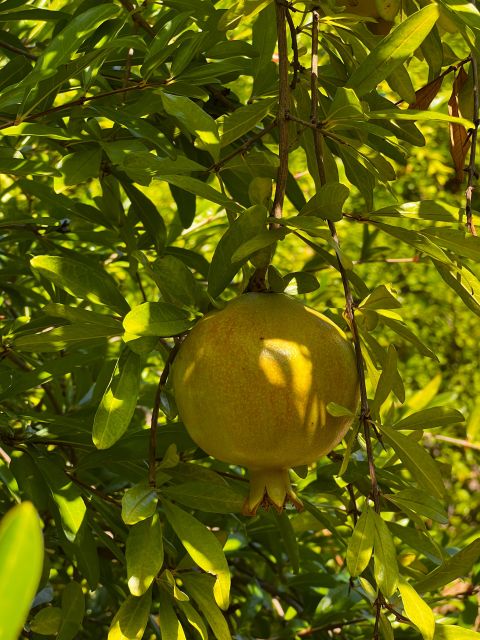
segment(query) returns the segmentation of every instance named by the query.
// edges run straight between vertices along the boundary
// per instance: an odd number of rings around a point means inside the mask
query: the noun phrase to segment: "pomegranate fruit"
[[[352,416],[333,417],[327,410],[328,403],[333,402],[355,412],[358,402],[358,379],[353,348],[337,325],[321,314],[284,294],[266,293],[247,293],[229,302],[223,310],[210,312],[195,325],[181,346],[173,365],[173,385],[179,414],[193,440],[206,452],[219,460],[247,467],[250,473],[250,494],[245,503],[244,514],[254,514],[260,504],[272,504],[280,511],[287,499],[301,507],[290,485],[288,468],[311,463],[330,451],[340,442],[353,420]]]

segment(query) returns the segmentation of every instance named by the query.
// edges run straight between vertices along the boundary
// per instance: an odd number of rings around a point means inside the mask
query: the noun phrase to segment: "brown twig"
[[[278,122],[279,142],[279,165],[277,175],[276,186],[271,215],[275,218],[281,218],[282,216],[288,173],[288,147],[289,143],[288,136],[289,89],[288,80],[288,56],[286,30],[287,10],[286,6],[276,1],[276,13],[278,44],[279,74],[279,98],[277,122]],[[272,222],[271,228],[276,228],[279,226]]]
[[[105,501],[110,503],[114,505],[118,508],[122,508],[120,502],[116,500],[107,494],[105,494],[96,488],[80,480],[72,474],[65,472],[68,477],[76,484],[89,492]]]
[[[176,337],[174,346],[169,351],[157,388],[152,410],[150,431],[149,448],[149,466],[148,477],[149,483],[152,487],[156,487],[156,447],[158,420],[160,410],[161,394],[166,384],[172,363],[180,347],[182,341],[180,337]]]
[[[467,187],[465,194],[466,200],[466,222],[467,230],[476,237],[477,233],[473,221],[472,200],[474,188],[474,181],[479,177],[476,168],[476,149],[478,133],[478,128],[480,124],[479,116],[480,100],[480,91],[477,60],[473,51],[471,58],[471,65],[473,77],[473,117],[474,127],[471,131],[471,144],[469,164],[467,168],[467,174],[468,178]]]
[[[208,172],[218,172],[227,162],[235,157],[240,154],[247,152],[253,144],[275,128],[278,121],[274,120],[263,127],[262,131],[250,137],[247,141],[220,160],[216,163],[212,165],[208,168]]]
[[[135,7],[129,0],[120,0],[120,4],[128,11],[131,16],[134,23],[135,23],[151,36],[155,37],[156,33],[149,23],[143,18],[139,12],[139,8]]]
[[[14,126],[24,122],[35,120],[49,114],[58,112],[76,106],[81,106],[86,102],[104,98],[116,94],[138,90],[138,91],[157,87],[166,83],[145,83],[141,82],[127,87],[122,87],[90,96],[82,96],[76,99],[40,112],[30,114],[24,118],[17,119],[9,121],[0,125],[0,130]]]
[[[466,448],[474,450],[480,451],[480,444],[472,443],[464,439],[460,439],[448,436],[443,435],[439,435],[429,432],[424,432],[423,436],[430,438],[434,440],[442,441],[462,448]]]
[[[291,43],[293,55],[293,59],[292,63],[293,69],[293,74],[292,79],[289,87],[293,90],[295,89],[298,79],[298,75],[302,68],[299,61],[299,54],[297,38],[297,32],[291,13],[291,8],[287,6],[286,13],[286,18],[290,33],[291,37]]]
[[[0,48],[2,48],[10,51],[17,54],[22,55],[32,60],[37,60],[37,56],[29,52],[8,43],[4,41],[0,41]]]
[[[333,631],[347,626],[364,622],[368,622],[366,618],[358,618],[351,620],[342,622],[332,623],[316,627],[310,627],[301,630],[296,634],[300,637],[308,637],[313,635],[318,632],[327,631]]]

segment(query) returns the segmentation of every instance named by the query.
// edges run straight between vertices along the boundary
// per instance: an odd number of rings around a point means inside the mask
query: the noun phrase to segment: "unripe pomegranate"
[[[333,402],[355,412],[358,402],[358,379],[353,348],[340,329],[328,318],[284,294],[264,293],[247,293],[229,302],[223,310],[209,313],[196,324],[182,345],[173,366],[173,384],[179,414],[192,438],[204,451],[222,461],[247,467],[250,473],[250,494],[243,509],[246,514],[254,514],[260,504],[272,504],[281,511],[287,498],[297,506],[301,506],[290,485],[288,468],[311,463],[332,450],[344,436],[352,421],[352,416],[333,417],[327,410],[328,403]]]

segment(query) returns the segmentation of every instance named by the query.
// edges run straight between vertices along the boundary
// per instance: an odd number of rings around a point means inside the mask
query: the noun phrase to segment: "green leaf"
[[[386,498],[401,508],[405,508],[427,518],[430,518],[442,524],[448,524],[448,518],[442,504],[433,497],[425,492],[414,489],[405,489],[393,494],[383,494]]]
[[[45,480],[49,488],[54,501],[58,507],[65,535],[69,541],[74,541],[86,515],[86,506],[81,494],[77,487],[64,471],[60,464],[61,458],[54,459],[50,453],[48,457],[45,455],[35,455],[34,460]]]
[[[133,185],[126,181],[122,181],[122,186],[131,203],[131,207],[142,223],[146,231],[150,236],[158,252],[162,252],[166,243],[166,228],[165,223],[160,213],[155,205],[149,198]]]
[[[90,300],[95,303],[111,307],[123,315],[129,310],[129,305],[118,290],[117,285],[111,276],[105,271],[93,264],[88,264],[66,257],[42,255],[32,258],[30,262],[33,269],[52,282],[77,297]]]
[[[165,92],[161,92],[161,97],[164,109],[168,114],[172,116],[188,131],[197,137],[201,142],[201,147],[209,151],[215,161],[219,159],[220,143],[217,125],[210,115],[193,101],[186,97],[170,94]]]
[[[299,547],[295,531],[293,527],[290,519],[285,511],[279,514],[275,512],[274,515],[277,527],[282,539],[284,547],[294,573],[298,575],[299,571],[300,560],[299,553]]]
[[[448,286],[452,288],[468,308],[477,315],[480,315],[480,282],[474,274],[466,267],[452,266],[451,268],[434,260],[434,265],[441,277]]]
[[[128,585],[131,595],[140,596],[146,592],[162,567],[164,554],[163,547],[162,527],[157,514],[133,525],[129,532],[126,543],[126,560]]]
[[[352,535],[348,543],[346,555],[347,568],[352,577],[358,576],[365,570],[368,565],[373,552],[375,525],[371,509],[365,508],[356,524]]]
[[[386,36],[380,42],[370,53],[362,63],[353,73],[348,81],[346,86],[354,89],[359,98],[377,87],[377,84],[386,78],[407,60],[410,55],[419,47],[434,25],[439,15],[438,5],[433,4],[427,6],[405,19]]]
[[[101,342],[106,338],[124,333],[120,325],[116,327],[90,324],[74,324],[58,327],[35,334],[24,334],[13,338],[13,344],[15,348],[21,351],[54,352],[70,348]]]
[[[122,499],[122,520],[129,525],[134,525],[152,516],[155,512],[158,499],[156,492],[153,488],[145,483],[140,483],[126,490]]]
[[[65,587],[62,593],[62,619],[57,638],[57,640],[74,640],[78,633],[81,627],[85,611],[85,598],[80,584],[76,582],[69,582]]]
[[[106,449],[112,446],[126,431],[131,421],[136,407],[138,394],[141,380],[142,364],[140,356],[132,351],[127,349],[117,362],[112,378],[104,394],[95,414],[92,437],[95,446],[99,449]]]
[[[323,219],[334,221],[338,221],[342,219],[343,213],[343,207],[345,202],[349,195],[349,189],[344,185],[340,183],[328,183],[320,187],[315,194],[302,208],[299,213],[300,216],[317,216]]]
[[[7,382],[7,373],[3,373],[4,379],[2,383],[9,385],[0,392],[0,401],[10,398],[65,374],[74,372],[77,368],[81,368],[92,361],[92,354],[71,353],[61,358],[44,362],[31,371],[26,373],[12,371]]]
[[[435,121],[458,124],[468,129],[472,128],[473,124],[469,119],[451,116],[447,114],[430,110],[424,110],[426,111],[412,109],[404,110],[393,110],[377,111],[371,111],[368,116],[372,119],[411,120],[417,122],[425,121],[430,122]]]
[[[217,578],[213,589],[215,600],[221,609],[227,610],[229,604],[230,574],[223,550],[216,536],[194,517],[163,498],[162,504],[169,522],[186,550],[194,561],[205,571],[214,574]]]
[[[231,263],[241,263],[257,252],[268,247],[285,238],[285,231],[282,229],[274,229],[272,230],[266,230],[261,232],[238,247],[234,252],[231,258]]]
[[[207,512],[218,513],[241,513],[246,495],[246,491],[243,495],[226,484],[220,484],[213,486],[211,482],[206,480],[196,480],[191,482],[184,482],[181,484],[164,488],[162,494],[185,506]]]
[[[420,353],[435,360],[438,360],[436,354],[425,345],[403,322],[390,317],[386,314],[381,313],[381,321],[400,336],[415,346]]]
[[[402,306],[395,296],[390,286],[381,284],[359,304],[359,308],[374,310],[377,309],[394,309]]]
[[[44,551],[42,530],[37,512],[31,502],[24,502],[9,510],[0,523],[0,637],[4,640],[17,640],[25,622],[38,586],[42,572]]]
[[[29,626],[32,632],[42,635],[56,635],[60,627],[62,620],[62,611],[60,607],[50,606],[40,610],[29,622]]]
[[[158,595],[159,603],[159,610],[158,617],[162,638],[167,640],[185,640],[186,638],[183,628],[174,610],[172,600],[166,592],[161,588]]]
[[[433,640],[435,632],[435,616],[430,608],[410,584],[403,580],[400,580],[398,585],[404,608],[405,613],[411,621],[420,631],[424,640]]]
[[[188,592],[193,598],[202,612],[212,630],[214,635],[217,640],[232,640],[227,622],[219,609],[213,596],[214,580],[211,576],[186,573],[182,576],[182,580]]]
[[[416,429],[426,429],[447,426],[464,422],[465,418],[461,412],[447,406],[437,406],[413,413],[400,420],[393,425],[395,429],[415,430]]]
[[[241,267],[243,261],[232,262],[232,257],[237,249],[239,249],[244,243],[253,238],[265,229],[267,215],[267,211],[265,207],[259,205],[255,205],[242,213],[231,225],[220,239],[215,250],[210,267],[208,278],[208,292],[213,297],[220,295],[225,288],[229,284]]]
[[[108,640],[142,640],[147,625],[151,607],[152,599],[152,594],[151,589],[138,598],[130,595],[124,601],[115,616],[110,627],[108,634]]]
[[[221,138],[221,147],[227,146],[245,134],[250,133],[255,126],[271,111],[275,103],[272,99],[261,100],[261,101],[238,108],[231,114],[225,117],[223,123],[223,132]]]
[[[227,197],[209,185],[195,178],[189,176],[171,175],[162,175],[161,178],[170,184],[205,199],[206,200],[220,205],[220,206],[233,213],[239,213],[244,209],[233,200]]]
[[[386,597],[391,597],[397,589],[399,576],[395,545],[392,537],[385,523],[379,515],[373,511],[371,511],[374,527],[374,575],[379,588]]]
[[[435,497],[442,499],[445,494],[445,489],[441,471],[435,461],[423,447],[410,438],[391,428],[384,426],[381,431],[386,440],[395,451],[401,460],[411,473],[417,482]]]
[[[191,627],[192,627],[197,631],[200,636],[201,640],[208,640],[208,631],[206,626],[201,616],[189,602],[182,601],[178,602],[178,606],[183,613]]]
[[[375,395],[371,406],[373,411],[379,411],[384,402],[385,402],[393,389],[398,375],[397,366],[397,353],[395,347],[390,344],[387,351],[387,355],[383,363],[382,370],[375,392]]]
[[[190,313],[172,304],[163,302],[147,302],[133,308],[125,317],[123,323],[125,330],[129,333],[142,336],[169,337],[183,333],[192,327],[192,322]]]
[[[330,415],[335,417],[350,416],[356,415],[349,409],[338,404],[334,402],[329,402],[326,407],[327,411]]]
[[[77,51],[86,38],[105,22],[118,14],[119,8],[110,4],[104,4],[91,8],[71,18],[68,22],[66,27],[53,38],[37,60],[35,67],[29,78],[30,82],[37,82],[55,73],[59,66],[69,62],[73,53]]]
[[[480,633],[469,629],[454,625],[437,624],[435,630],[434,640],[480,640]]]
[[[73,307],[58,303],[48,303],[43,309],[43,313],[46,315],[65,319],[72,323],[100,325],[105,326],[107,325],[118,330],[121,324],[119,319],[113,318],[112,316],[77,307]],[[119,332],[121,334],[121,328]]]
[[[65,185],[76,185],[89,179],[98,177],[100,169],[100,164],[102,155],[102,151],[100,147],[96,147],[85,151],[80,151],[67,155],[62,158],[60,170],[63,176]]]
[[[151,274],[162,294],[162,297],[168,302],[179,305],[194,306],[201,298],[202,293],[195,278],[187,265],[181,259],[171,255],[164,255],[156,260],[151,267]]]
[[[442,564],[416,583],[415,587],[420,593],[438,590],[441,587],[458,578],[466,576],[480,557],[480,539],[477,539],[449,558]]]

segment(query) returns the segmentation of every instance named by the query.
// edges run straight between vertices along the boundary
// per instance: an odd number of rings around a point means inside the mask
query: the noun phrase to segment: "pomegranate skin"
[[[285,485],[285,469],[311,463],[330,451],[340,442],[353,420],[352,416],[333,417],[327,410],[328,403],[333,402],[355,413],[358,403],[358,378],[353,348],[341,330],[330,320],[318,312],[283,294],[263,293],[247,293],[229,302],[223,310],[211,312],[196,324],[181,346],[173,365],[173,385],[179,414],[193,440],[210,455],[225,462],[246,466],[253,472],[280,472]]]

